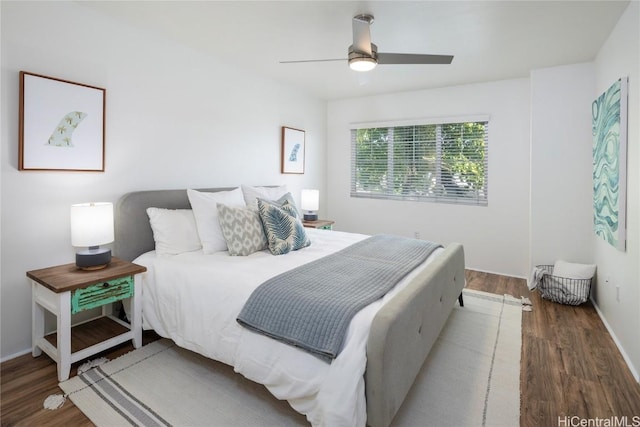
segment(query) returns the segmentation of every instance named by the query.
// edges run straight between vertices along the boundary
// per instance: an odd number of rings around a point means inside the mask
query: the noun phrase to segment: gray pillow
[[[231,207],[223,204],[217,204],[218,215],[219,223],[226,241],[229,254],[235,256],[246,256],[258,251],[265,249],[267,246],[267,239],[258,213],[254,211],[244,208]]]

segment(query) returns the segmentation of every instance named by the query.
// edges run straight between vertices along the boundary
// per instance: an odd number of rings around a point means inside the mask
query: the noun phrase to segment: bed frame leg
[[[463,296],[462,292],[461,292],[458,298],[459,303],[460,307],[464,307]]]

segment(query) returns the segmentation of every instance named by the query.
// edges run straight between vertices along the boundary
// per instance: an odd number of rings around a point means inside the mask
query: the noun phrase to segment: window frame
[[[350,172],[350,196],[356,198],[362,198],[392,200],[404,200],[437,203],[457,204],[477,206],[488,206],[489,194],[489,149],[490,117],[486,115],[473,115],[475,116],[425,118],[400,121],[368,122],[350,123],[350,147],[351,151]],[[387,142],[388,146],[394,147],[393,133],[396,128],[401,128],[436,125],[435,150],[435,157],[436,183],[433,188],[444,186],[442,178],[442,150],[445,142],[441,133],[443,127],[447,125],[465,124],[466,123],[480,123],[484,125],[482,137],[484,141],[482,157],[477,160],[483,161],[483,183],[482,188],[476,191],[476,197],[469,197],[469,192],[462,194],[443,193],[429,194],[399,194],[394,192],[396,188],[392,185],[384,191],[362,191],[357,188],[358,179],[357,175],[357,130],[386,128],[391,130],[390,134],[393,141]],[[392,181],[394,172],[394,151],[387,150],[387,163],[386,176],[388,181]],[[408,142],[415,147],[416,143],[421,141],[412,140]]]

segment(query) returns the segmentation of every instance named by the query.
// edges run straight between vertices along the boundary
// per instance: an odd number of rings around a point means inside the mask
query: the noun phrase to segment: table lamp
[[[97,270],[105,267],[111,262],[111,250],[107,248],[101,248],[98,246],[113,242],[114,238],[113,204],[106,202],[101,202],[97,203],[89,203],[75,204],[71,206],[70,216],[71,222],[71,244],[75,247],[85,247],[88,249],[77,251],[76,256],[76,266],[81,269],[86,270]]]
[[[301,195],[301,210],[307,211],[303,217],[305,221],[314,221],[318,220],[317,211],[319,208],[319,190],[311,189],[303,189]]]

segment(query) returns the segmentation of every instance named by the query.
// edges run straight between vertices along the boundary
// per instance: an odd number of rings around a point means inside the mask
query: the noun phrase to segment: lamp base
[[[96,270],[104,268],[111,262],[111,250],[107,248],[100,248],[96,249],[91,249],[84,251],[76,252],[76,265],[79,269],[86,270]]]
[[[306,221],[317,221],[318,219],[318,215],[313,213],[306,213],[303,215],[303,219]]]

